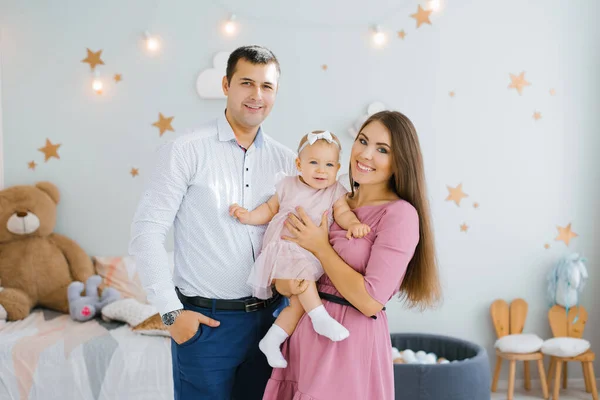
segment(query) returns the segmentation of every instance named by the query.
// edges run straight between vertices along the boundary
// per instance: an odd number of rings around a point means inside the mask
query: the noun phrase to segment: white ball
[[[429,364],[435,364],[437,360],[437,359],[434,354],[430,353],[428,354],[427,354],[425,358],[424,363]]]
[[[407,363],[413,363],[417,361],[417,360],[413,351],[409,350],[404,350],[406,351],[402,352],[402,356],[403,360]]]
[[[446,359],[444,360],[443,360],[439,363],[441,364],[445,364],[450,363],[450,361]]]
[[[406,356],[414,356],[415,354],[411,349],[407,349],[402,352],[403,357]]]
[[[424,351],[420,350],[415,355],[417,359],[417,360],[421,361],[425,360],[427,355]]]

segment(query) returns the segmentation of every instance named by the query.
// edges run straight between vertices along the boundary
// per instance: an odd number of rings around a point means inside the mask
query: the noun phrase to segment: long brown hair
[[[419,218],[419,230],[420,238],[412,258],[409,263],[403,280],[400,287],[400,297],[404,299],[409,307],[418,307],[422,309],[433,306],[441,298],[441,294],[431,221],[430,208],[427,196],[423,159],[416,130],[410,119],[398,111],[382,111],[372,115],[364,122],[359,131],[372,122],[378,121],[384,125],[390,133],[392,153],[391,155],[392,175],[389,181],[389,187],[398,197],[410,203],[417,211]],[[350,166],[349,173],[352,195],[359,186],[353,179]]]

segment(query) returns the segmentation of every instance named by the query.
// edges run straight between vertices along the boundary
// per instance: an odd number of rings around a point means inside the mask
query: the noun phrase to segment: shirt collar
[[[218,137],[221,142],[236,140],[235,135],[230,125],[225,116],[225,111],[218,119],[217,121]],[[257,148],[261,148],[264,141],[262,125],[260,125],[257,134],[253,143]]]

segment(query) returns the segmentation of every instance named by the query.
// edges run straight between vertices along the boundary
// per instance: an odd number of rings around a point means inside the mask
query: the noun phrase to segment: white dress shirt
[[[277,173],[297,174],[295,163],[296,154],[264,133],[260,127],[252,145],[246,151],[238,145],[233,131],[224,115],[191,133],[188,133],[159,147],[157,163],[141,198],[132,223],[129,251],[135,258],[141,281],[148,295],[148,300],[163,314],[183,307],[175,291],[177,286],[184,295],[223,299],[235,299],[252,295],[252,289],[246,282],[251,268],[261,248],[266,225],[258,226],[244,225],[229,215],[229,206],[235,202],[251,211],[269,199],[275,192],[274,184]],[[172,224],[174,228],[174,274],[170,272],[167,253],[164,243]]]

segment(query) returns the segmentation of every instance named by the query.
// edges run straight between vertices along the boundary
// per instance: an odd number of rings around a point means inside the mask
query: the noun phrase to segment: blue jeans
[[[201,313],[220,322],[219,326],[214,328],[201,324],[195,336],[180,345],[171,340],[175,400],[261,400],[272,369],[268,364],[265,355],[258,349],[258,344],[275,320],[273,313],[278,307],[280,302],[275,302],[267,308],[253,312],[237,311],[226,311],[204,308],[184,304],[185,309]]]

